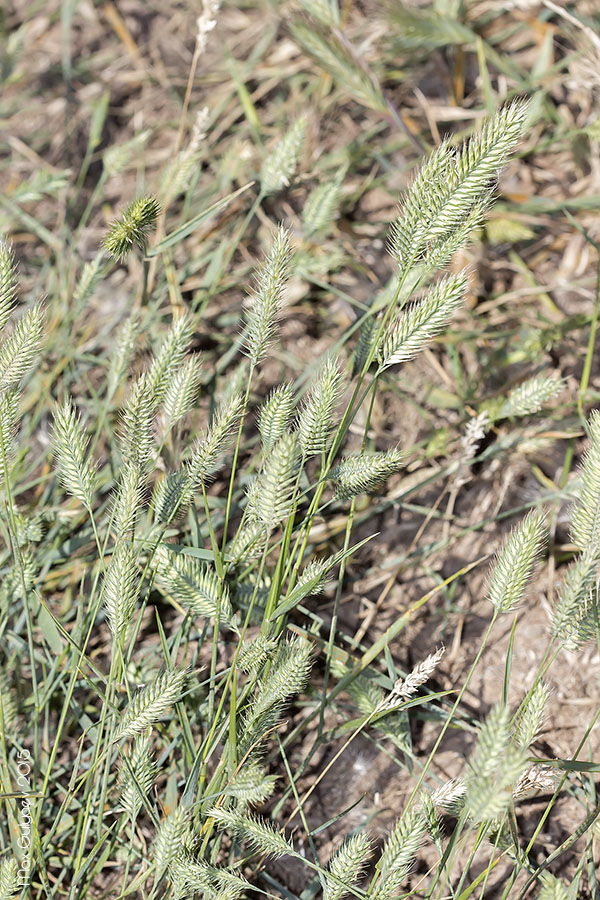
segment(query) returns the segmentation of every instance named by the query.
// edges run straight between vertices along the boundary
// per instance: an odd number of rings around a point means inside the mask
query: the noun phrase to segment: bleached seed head
[[[556,774],[550,766],[539,764],[535,764],[529,768],[519,776],[513,787],[513,797],[518,800],[531,798],[542,792],[548,792],[552,793],[555,789],[557,779]]]
[[[391,705],[399,701],[406,700],[415,694],[418,690],[431,676],[438,666],[445,652],[445,647],[441,646],[435,653],[429,655],[413,669],[405,679],[399,679],[394,686],[388,701]]]
[[[197,32],[196,41],[198,54],[204,52],[208,43],[210,33],[215,27],[217,23],[217,15],[221,5],[220,0],[203,0],[203,6],[201,15],[197,19],[196,24]]]
[[[443,809],[450,808],[464,797],[466,790],[464,783],[461,779],[457,778],[448,781],[439,788],[430,796],[434,806]]]
[[[475,454],[478,445],[484,438],[487,432],[489,425],[489,417],[486,411],[483,412],[469,420],[465,428],[464,434],[461,438],[461,455],[462,461],[470,461]]]

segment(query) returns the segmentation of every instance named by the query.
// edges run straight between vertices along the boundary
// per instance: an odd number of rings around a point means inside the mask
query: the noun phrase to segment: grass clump
[[[456,612],[470,566],[448,567],[458,504],[478,465],[503,460],[512,439],[562,396],[564,381],[530,369],[490,397],[477,397],[475,367],[465,375],[459,345],[470,297],[469,247],[483,233],[500,175],[536,114],[535,103],[512,98],[463,137],[442,138],[415,169],[389,234],[393,277],[365,303],[336,286],[336,297],[354,316],[339,340],[323,341],[302,365],[293,364],[285,328],[306,304],[303,281],[325,292],[332,269],[319,269],[352,190],[343,183],[352,157],[327,159],[293,226],[276,221],[309,148],[311,116],[300,113],[256,163],[256,185],[217,184],[218,197],[194,199],[212,123],[203,108],[186,145],[184,120],[155,197],[144,193],[115,218],[91,260],[73,267],[56,295],[18,315],[15,258],[8,241],[0,241],[0,467],[2,502],[0,721],[0,772],[8,824],[0,826],[0,897],[105,896],[242,898],[256,889],[271,895],[369,898],[483,896],[497,866],[503,866],[500,897],[563,896],[563,883],[548,872],[556,857],[535,842],[562,789],[570,789],[586,811],[577,836],[590,836],[599,808],[589,776],[596,764],[539,755],[553,696],[548,680],[556,659],[598,638],[598,414],[584,418],[589,447],[571,494],[570,540],[559,547],[565,562],[540,661],[517,705],[510,687],[516,625],[503,660],[496,701],[486,716],[475,715],[466,698],[506,616],[526,609],[540,560],[555,553],[559,519],[541,463],[536,471],[548,494],[521,505],[519,523],[504,541],[477,599],[488,603],[486,627],[461,679],[444,690],[445,647],[431,646],[404,672],[393,644],[435,598]],[[306,0],[289,33],[323,71],[322,97],[333,85],[397,126],[408,127],[392,103],[384,74],[345,33],[345,12],[332,0]],[[403,411],[416,406],[412,360],[424,361],[465,389],[462,404],[437,391],[459,423],[456,454],[445,445],[437,470],[417,483],[422,462],[437,457],[439,432],[411,444],[399,421],[392,435],[374,428],[384,399],[395,393]],[[324,816],[316,802],[340,760],[351,758],[360,742],[388,754],[406,790],[383,828],[381,808],[356,814],[350,793]],[[377,539],[374,521],[392,510],[423,515],[401,557],[393,553],[365,574],[385,586],[366,624],[351,632],[345,618],[349,574]],[[108,328],[101,359],[83,320],[94,295],[128,266],[136,307]],[[483,39],[466,24],[409,12],[405,48],[476,44],[484,54]],[[442,784],[437,753],[450,728],[469,746],[460,773]],[[434,585],[390,610],[384,603],[393,585],[414,563]],[[198,24],[187,105],[196,68],[220,16],[220,4],[205,2]],[[102,184],[123,170],[144,142],[103,151]],[[520,826],[520,801],[542,791],[546,799],[534,834]],[[593,849],[587,848],[571,881],[596,895]],[[260,121],[244,80],[236,73],[236,91],[258,140]],[[71,349],[57,346],[61,315],[82,341]],[[210,231],[219,215],[236,226],[221,247]],[[280,882],[286,859],[302,872],[302,890]],[[438,499],[412,503],[408,496],[444,480]],[[208,249],[200,261],[186,253],[200,227]],[[227,290],[250,295],[233,309],[218,306]],[[264,253],[243,240],[257,220]],[[325,853],[323,834],[334,825],[340,838]],[[428,728],[428,752],[414,742],[416,730]],[[237,217],[247,190],[255,192],[244,217]],[[29,830],[25,847],[14,839],[23,823]],[[401,147],[422,146],[411,130]],[[440,527],[435,540],[423,534],[432,522]],[[568,465],[556,492],[567,493]],[[477,531],[498,521],[497,514],[478,523]]]

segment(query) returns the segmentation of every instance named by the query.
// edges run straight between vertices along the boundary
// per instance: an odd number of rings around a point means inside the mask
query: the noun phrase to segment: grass
[[[43,12],[10,10],[3,72],[12,154],[2,174],[2,227],[10,241],[0,248],[1,635],[0,704],[0,897],[237,897],[255,892],[288,897],[526,897],[597,896],[597,703],[588,691],[597,671],[598,428],[595,335],[598,305],[594,220],[597,123],[580,67],[595,53],[593,10],[496,10],[486,1],[459,10],[380,4],[371,20],[344,3],[304,1],[282,18],[278,5],[206,6],[195,47],[172,35],[190,25],[185,12],[151,19],[147,46],[138,20],[109,4],[102,14],[102,51],[82,52],[92,34],[69,3],[48,9],[47,28],[62,33],[59,85],[66,119],[58,157],[47,121],[31,135],[14,111],[26,102],[41,115],[31,34]],[[162,115],[110,140],[132,80],[147,104],[160,95]],[[172,60],[154,28],[168,21],[181,68],[160,68],[156,48]],[[115,80],[80,104],[84,84],[99,85],[102,66]],[[444,71],[443,102],[428,82],[432,60]],[[551,171],[560,165],[572,189],[558,192]],[[585,714],[571,718],[560,708],[564,693]],[[230,47],[212,39],[214,17]],[[580,682],[569,675],[577,652]]]

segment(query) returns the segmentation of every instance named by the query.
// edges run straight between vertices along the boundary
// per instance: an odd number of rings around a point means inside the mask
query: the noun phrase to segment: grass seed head
[[[16,295],[16,268],[12,249],[8,243],[4,240],[0,238],[0,332],[3,330],[9,319],[14,308]]]
[[[108,254],[117,261],[123,261],[135,245],[144,254],[146,250],[149,232],[154,228],[160,212],[160,207],[157,200],[152,197],[142,197],[133,201],[127,208],[122,217],[113,222],[104,240],[104,246]]]
[[[278,192],[289,185],[297,167],[299,158],[305,139],[307,127],[307,121],[306,117],[299,117],[288,130],[284,137],[279,140],[264,160],[260,175],[260,182],[262,193],[268,195]]]
[[[497,557],[491,572],[488,594],[488,598],[499,613],[505,613],[515,609],[522,601],[526,587],[531,577],[535,563],[541,551],[545,537],[546,530],[544,518],[538,511],[532,511],[512,533]]]
[[[358,494],[372,492],[385,483],[390,476],[399,471],[404,462],[404,457],[401,451],[395,448],[383,453],[360,454],[344,458],[331,472],[331,476],[334,486],[334,492],[337,499],[350,499]]]

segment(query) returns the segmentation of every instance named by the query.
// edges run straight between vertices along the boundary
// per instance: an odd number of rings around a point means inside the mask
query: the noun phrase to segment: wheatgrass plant
[[[491,566],[486,597],[490,623],[464,681],[449,692],[435,689],[445,648],[434,649],[406,673],[394,662],[391,645],[433,591],[401,615],[372,644],[342,639],[338,627],[347,562],[366,539],[352,537],[362,511],[401,480],[416,448],[371,440],[371,421],[378,388],[442,334],[469,289],[466,270],[440,275],[457,251],[469,241],[491,202],[499,170],[514,150],[527,121],[527,102],[507,103],[458,148],[448,138],[422,163],[405,196],[389,242],[397,274],[362,315],[350,366],[339,345],[294,384],[283,381],[264,396],[262,373],[280,352],[279,314],[294,271],[295,231],[277,224],[240,316],[239,332],[218,372],[210,372],[192,344],[201,316],[181,309],[171,255],[180,240],[152,195],[135,199],[109,228],[102,248],[74,282],[78,309],[117,264],[144,253],[137,308],[120,325],[97,399],[97,417],[88,414],[85,385],[59,384],[51,433],[56,475],[33,478],[18,450],[22,385],[43,345],[43,312],[38,303],[8,326],[16,298],[15,265],[9,244],[0,242],[0,456],[4,510],[2,632],[12,655],[28,652],[31,698],[15,693],[2,673],[0,772],[3,785],[14,785],[14,769],[26,748],[31,774],[27,792],[5,788],[4,802],[28,796],[32,837],[26,849],[14,840],[18,809],[10,807],[10,829],[1,829],[0,896],[91,896],[101,883],[103,896],[234,900],[253,890],[282,891],[267,860],[291,857],[307,871],[306,896],[387,900],[400,896],[467,898],[489,878],[501,855],[511,863],[503,898],[524,874],[544,897],[565,895],[520,831],[515,808],[528,791],[553,785],[535,748],[551,698],[545,675],[559,652],[598,638],[597,604],[600,418],[594,413],[571,526],[576,553],[554,603],[547,653],[518,709],[508,705],[509,663],[496,705],[483,722],[473,723],[462,702],[498,619],[524,607],[549,528],[543,509],[532,510],[510,534]],[[411,780],[412,792],[380,841],[364,816],[331,854],[320,854],[318,835],[333,822],[344,830],[346,809],[331,810],[331,821],[308,822],[317,787],[359,736],[386,748]],[[301,3],[318,28],[296,23],[292,34],[349,92],[374,109],[391,110],[378,82],[341,31],[340,7],[332,0]],[[459,491],[487,431],[498,421],[533,415],[556,398],[562,383],[538,374],[507,393],[493,409],[470,414],[459,462],[445,472]],[[309,118],[301,115],[263,158],[256,201],[227,248],[210,264],[204,287],[217,284],[258,207],[287,187],[299,165]],[[138,337],[161,308],[149,260],[164,262],[176,314],[144,364],[135,362]],[[302,214],[304,241],[315,241],[330,229],[342,196],[342,179],[315,187]],[[162,181],[166,207],[187,188],[209,126],[204,114]],[[439,785],[435,752],[451,726],[472,741],[462,778]],[[432,751],[424,761],[412,751],[410,717],[418,710],[439,728]],[[198,24],[197,59],[215,25],[219,4],[206,2]],[[323,523],[341,530],[333,553],[314,552]],[[320,773],[310,770],[317,753],[334,740],[343,742]],[[336,589],[329,623],[315,600],[331,580]],[[485,845],[484,876],[471,879],[470,864]],[[103,155],[107,174],[123,165],[117,147]],[[29,863],[26,884],[17,883],[17,861]],[[70,731],[77,745],[76,758],[62,752]],[[600,808],[590,797],[586,818],[590,828]],[[562,762],[563,783],[581,769]],[[64,600],[56,604],[50,592],[63,586]],[[35,506],[41,491],[52,513]],[[460,579],[462,571],[444,580],[443,589]],[[417,868],[423,852],[434,863]],[[198,406],[209,407],[201,428]]]

